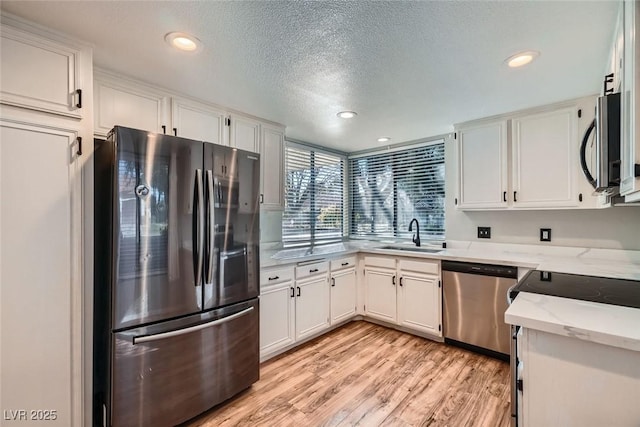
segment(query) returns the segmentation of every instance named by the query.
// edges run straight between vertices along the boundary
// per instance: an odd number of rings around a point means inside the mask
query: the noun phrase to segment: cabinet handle
[[[394,285],[395,287],[396,283],[396,277],[395,274],[392,278],[392,285]]]
[[[301,288],[299,287],[297,287],[297,296],[300,297],[301,295]]]
[[[311,269],[310,268],[309,273],[314,273],[319,271],[317,268],[315,269]]]
[[[507,193],[505,190],[503,193],[503,201],[506,202],[507,202]]]
[[[330,286],[335,287],[335,278],[332,278],[332,285]]]
[[[291,290],[291,294],[290,297],[293,298],[295,297],[295,290],[292,286],[290,289]]]
[[[263,204],[264,202],[264,195],[262,194],[260,194],[260,204]]]
[[[173,128],[174,136],[177,136],[177,128],[173,127],[175,128]]]
[[[582,193],[579,193],[579,202],[582,202],[583,201],[583,197]]]
[[[82,137],[77,137],[78,148],[76,154],[79,156],[81,156],[83,152],[82,151]]]
[[[399,281],[399,285],[402,286],[403,286],[403,277],[400,277]]]
[[[342,262],[341,266],[346,266],[350,264],[347,262],[343,263]]]
[[[279,278],[279,276],[276,276],[272,277],[268,277],[268,279],[269,281],[274,280],[280,279]]]
[[[166,125],[162,125],[161,127],[164,135],[165,133],[166,135]]]
[[[77,108],[81,109],[82,107],[82,89],[77,89],[76,92],[78,96],[78,101],[76,105]]]
[[[517,202],[517,191],[512,192],[514,193],[513,196],[514,202]]]

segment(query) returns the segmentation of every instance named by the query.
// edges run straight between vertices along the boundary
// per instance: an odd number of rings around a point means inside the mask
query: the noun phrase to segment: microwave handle
[[[582,170],[586,178],[590,185],[596,188],[596,181],[593,177],[588,168],[586,161],[586,148],[589,138],[591,134],[594,130],[596,125],[596,119],[594,119],[589,126],[586,131],[581,143],[580,152],[580,159]]]

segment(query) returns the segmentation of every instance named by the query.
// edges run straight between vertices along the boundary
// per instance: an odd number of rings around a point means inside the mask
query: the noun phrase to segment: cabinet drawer
[[[331,261],[330,264],[331,271],[335,271],[347,268],[351,268],[355,266],[356,264],[356,256],[348,256],[350,257],[339,258],[341,259],[336,259]]]
[[[396,261],[394,257],[367,256],[365,256],[365,265],[369,266],[387,268],[396,269]]]
[[[324,262],[311,263],[309,264],[296,266],[295,271],[296,269],[296,278],[299,279],[307,277],[314,275],[319,275],[324,274],[328,271],[329,267],[329,261],[322,261]]]
[[[293,267],[283,267],[279,268],[261,269],[260,276],[260,285],[264,287],[274,284],[281,283],[287,281],[292,281],[294,277],[294,271]]]
[[[400,259],[399,262],[399,268],[403,271],[410,271],[428,274],[438,275],[440,271],[440,265],[439,261],[433,261],[429,260],[421,261],[410,260]]]

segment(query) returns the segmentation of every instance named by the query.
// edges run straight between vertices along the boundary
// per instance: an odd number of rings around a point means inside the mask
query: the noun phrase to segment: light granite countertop
[[[424,246],[442,250],[437,253],[426,253],[415,251],[384,249],[383,246],[391,246],[389,242],[351,241],[323,246],[319,246],[310,251],[309,248],[284,249],[280,248],[266,248],[261,251],[261,268],[289,265],[316,259],[320,260],[337,258],[352,254],[361,253],[444,260],[509,265],[555,272],[628,279],[640,281],[640,251],[533,245],[454,241],[447,241],[447,248],[443,249],[436,245]],[[640,309],[521,292],[504,314],[507,323],[636,351],[640,351]],[[411,248],[410,244],[399,242],[391,245]]]

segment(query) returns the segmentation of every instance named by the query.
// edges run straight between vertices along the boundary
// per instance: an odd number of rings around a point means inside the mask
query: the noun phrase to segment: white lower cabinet
[[[335,325],[356,315],[356,272],[354,267],[348,269],[331,273],[331,284],[330,293],[331,299],[330,303],[331,319],[331,324]]]
[[[535,426],[595,427],[600,426],[637,426],[640,419],[639,391],[640,387],[640,366],[638,352],[596,343],[576,338],[562,336],[531,329],[524,328],[522,336],[518,336],[518,348],[521,359],[521,386],[519,408],[519,426]]]
[[[402,326],[436,335],[441,335],[439,287],[439,278],[436,276],[431,276],[413,272],[402,272],[399,279],[400,289],[398,297],[398,323]]]
[[[397,318],[396,301],[396,269],[378,268],[366,266],[364,276],[366,284],[365,297],[365,315],[374,318],[389,322],[395,323]]]
[[[330,326],[330,320],[329,316],[330,310],[330,295],[327,273],[317,276],[312,276],[303,280],[296,280],[296,300],[295,304],[296,318],[296,340],[300,340],[313,335],[326,329]]]
[[[401,326],[405,328],[438,336],[442,336],[441,318],[441,292],[440,269],[439,261],[407,259],[391,257],[365,257],[364,279],[365,285],[365,316]]]
[[[262,287],[260,298],[260,350],[261,356],[275,352],[292,344],[295,342],[295,299],[292,295],[294,291],[293,280],[288,281],[274,285]]]

